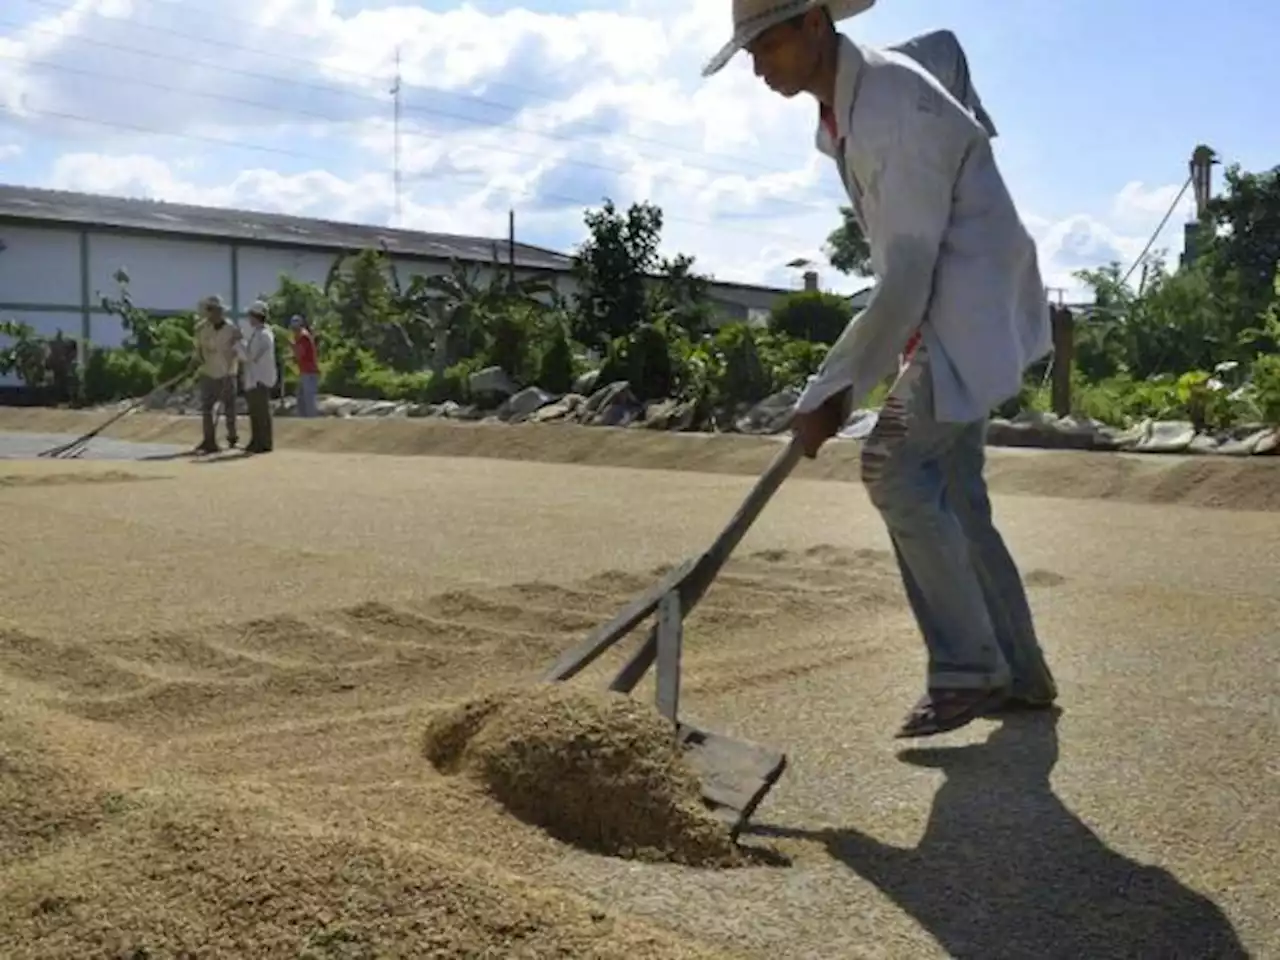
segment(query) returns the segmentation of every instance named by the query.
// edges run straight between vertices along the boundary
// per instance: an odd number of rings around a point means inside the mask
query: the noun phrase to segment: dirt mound
[[[391,956],[456,957],[711,958],[715,952],[558,891],[544,890],[476,862],[409,844],[385,842],[350,829],[283,820],[267,811],[214,802],[195,793],[154,796],[82,844],[66,846],[48,857],[19,864],[0,857],[0,955],[9,960],[78,960],[85,957],[139,958],[182,957],[332,960]]]
[[[506,460],[671,470],[757,476],[778,451],[778,438],[733,434],[680,434],[661,431],[606,430],[570,424],[522,424],[502,427],[428,418],[328,418],[305,420],[281,418],[276,427],[276,449],[303,449],[310,452],[371,453],[405,456],[482,457]],[[987,475],[992,492],[1081,499],[1098,499],[1147,504],[1167,504],[1258,511],[1280,511],[1280,489],[1275,458],[1210,456],[1193,459],[1177,456],[990,448]],[[101,412],[10,408],[0,410],[0,430],[77,433],[101,423]],[[189,444],[193,425],[189,418],[141,413],[111,426],[106,435],[124,440]],[[828,446],[818,460],[801,463],[796,478],[847,481],[858,476],[859,442],[842,442]]]
[[[597,853],[647,861],[668,861],[698,866],[731,866],[741,861],[724,825],[714,818],[701,800],[699,781],[675,742],[670,724],[650,706],[629,696],[547,685],[531,689],[510,689],[471,701],[435,716],[425,733],[424,753],[444,773],[461,772],[474,776],[509,811],[565,842]]]
[[[163,479],[157,476],[145,476],[117,470],[109,470],[92,473],[42,473],[0,474],[0,487],[46,487],[75,485],[138,482]]]
[[[78,771],[71,769],[61,757],[51,754],[32,730],[16,718],[0,715],[0,863],[11,862],[47,851],[63,840],[92,833],[125,803],[120,796],[98,789]]]

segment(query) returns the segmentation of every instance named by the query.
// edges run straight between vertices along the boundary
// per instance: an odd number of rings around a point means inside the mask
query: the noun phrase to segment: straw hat
[[[793,17],[800,15],[811,9],[825,6],[834,22],[857,15],[871,8],[876,0],[733,0],[732,16],[734,27],[733,37],[703,68],[703,77],[710,76],[723,68],[733,56],[766,30]]]

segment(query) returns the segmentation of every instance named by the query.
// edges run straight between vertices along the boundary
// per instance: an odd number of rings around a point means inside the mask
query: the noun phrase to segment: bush
[[[575,378],[575,360],[571,343],[563,328],[558,326],[544,346],[539,361],[537,383],[542,389],[555,394],[565,394],[571,391]]]
[[[1270,354],[1256,357],[1250,369],[1251,386],[1250,395],[1259,415],[1264,422],[1274,425],[1280,425],[1280,355]]]
[[[474,359],[462,361],[448,368],[439,375],[431,378],[427,386],[425,402],[440,404],[445,402],[467,403],[471,396],[469,380],[471,374],[482,368],[482,364]]]
[[[87,359],[84,380],[84,396],[87,403],[103,403],[117,400],[141,398],[148,394],[161,382],[155,365],[136,353],[124,348],[92,348]]]
[[[848,299],[835,294],[819,291],[804,291],[786,295],[778,305],[772,310],[769,323],[770,330],[796,340],[829,345],[836,341],[852,319],[853,309]]]

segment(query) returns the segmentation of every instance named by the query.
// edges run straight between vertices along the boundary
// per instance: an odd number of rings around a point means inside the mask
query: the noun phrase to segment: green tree
[[[650,290],[649,316],[662,316],[668,323],[679,327],[689,335],[695,337],[709,333],[714,327],[715,312],[709,300],[710,279],[694,271],[694,258],[683,254],[678,254],[673,258],[662,260],[657,272],[657,277]]]
[[[575,377],[573,348],[563,322],[558,317],[550,333],[543,341],[544,346],[540,357],[537,383],[542,389],[555,394],[568,394],[572,388]]]
[[[45,384],[49,373],[47,365],[49,350],[46,339],[37,335],[31,325],[13,320],[0,320],[0,337],[6,338],[10,342],[0,347],[0,375],[17,374],[28,388],[40,388]]]
[[[600,211],[588,211],[583,217],[590,234],[573,256],[573,273],[578,285],[575,309],[575,337],[588,346],[605,348],[616,338],[624,336],[649,318],[648,279],[659,264],[658,254],[663,218],[660,208],[646,203],[634,203],[625,215],[618,212],[611,200],[606,200]]]
[[[832,266],[843,273],[870,276],[874,273],[871,266],[869,244],[855,216],[853,207],[843,205],[840,209],[842,224],[829,234],[824,252]]]
[[[1275,298],[1273,283],[1276,266],[1280,261],[1280,166],[1258,173],[1246,173],[1236,164],[1225,169],[1225,190],[1209,202],[1201,240],[1205,249],[1204,262],[1219,287],[1234,286],[1238,302],[1232,325],[1237,332],[1253,324]]]
[[[836,341],[852,319],[853,313],[852,305],[846,297],[822,291],[798,291],[786,295],[777,302],[771,312],[769,323],[770,330],[792,338],[830,345]]]
[[[423,348],[415,342],[405,324],[397,293],[398,282],[389,258],[381,250],[368,249],[352,254],[344,254],[335,258],[325,282],[324,293],[331,304],[337,352],[354,355],[353,351],[365,351],[395,371],[411,371],[420,366]],[[354,361],[348,356],[340,361],[349,367]]]

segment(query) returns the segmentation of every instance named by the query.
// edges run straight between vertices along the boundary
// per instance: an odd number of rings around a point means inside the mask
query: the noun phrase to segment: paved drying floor
[[[1025,572],[1065,708],[1059,717],[983,723],[904,752],[891,733],[919,691],[923,657],[878,522],[857,485],[796,478],[782,489],[688,625],[685,705],[704,724],[790,750],[791,767],[759,813],[752,843],[769,845],[790,864],[710,871],[597,858],[552,841],[424,764],[416,743],[434,707],[537,671],[653,579],[653,569],[705,547],[751,485],[751,477],[496,460],[285,452],[268,457],[197,462],[6,462],[0,469],[0,745],[28,762],[0,806],[0,956],[73,957],[85,942],[165,957],[196,946],[215,956],[724,956],[858,958],[1280,957],[1280,766],[1276,762],[1280,603],[1280,514],[1024,496],[1001,496],[996,508]]]
[[[145,443],[121,440],[98,436],[88,441],[76,459],[97,460],[141,460],[179,455],[184,452],[184,448],[169,444]],[[68,443],[83,435],[27,432],[0,433],[0,459],[29,459],[37,457],[44,452]]]

